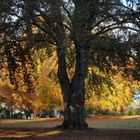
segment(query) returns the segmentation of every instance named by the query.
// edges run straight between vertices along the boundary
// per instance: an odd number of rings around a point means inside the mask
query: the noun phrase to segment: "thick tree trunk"
[[[85,110],[84,106],[85,96],[85,79],[87,75],[88,65],[88,57],[89,45],[90,47],[89,41],[91,34],[88,30],[85,29],[85,23],[83,18],[79,17],[79,7],[77,7],[74,12],[73,14],[72,21],[72,28],[73,26],[72,33],[76,50],[76,59],[75,70],[74,75],[71,81],[70,86],[68,93],[68,99],[66,102],[64,99],[65,104],[66,104],[64,112],[64,119],[63,126],[64,128],[68,128],[83,129],[88,127],[88,126],[85,120]]]
[[[71,82],[71,83],[68,96],[68,100],[64,102],[66,102],[66,104],[64,112],[64,118],[63,127],[66,128],[83,129],[88,127],[88,126],[85,120],[85,110],[84,106],[85,96],[85,80],[87,73],[87,52],[86,47],[82,46],[76,44],[76,60],[75,73]]]
[[[58,49],[57,54],[58,52],[58,76],[60,83],[62,91],[64,104],[64,117],[63,128],[67,128],[82,129],[87,128],[88,125],[87,124],[85,121],[85,110],[84,106],[85,94],[85,87],[84,82],[85,84],[85,79],[87,71],[87,63],[85,57],[85,51],[81,50],[83,49],[82,48],[78,49],[78,51],[80,50],[79,54],[77,51],[77,60],[76,64],[75,73],[73,78],[71,82],[69,81],[68,76],[66,70],[66,66],[65,57],[64,49]]]
[[[62,126],[64,127],[62,128],[70,128],[79,129],[83,129],[88,127],[87,123],[85,121],[85,112],[84,105],[83,101],[84,103],[84,97],[83,99],[84,94],[82,92],[76,91],[78,92],[74,92],[69,95],[71,95],[68,102],[64,102],[68,105],[65,106],[64,115],[64,121]]]
[[[84,35],[80,34],[81,26],[83,30],[84,26],[81,22],[79,26],[79,20],[76,20],[77,16],[74,16],[74,22],[76,21],[76,24],[73,24],[73,35],[76,39],[74,41],[76,49],[76,59],[75,72],[73,77],[71,81],[68,77],[68,76],[66,68],[66,53],[65,53],[67,45],[66,38],[65,30],[64,29],[62,17],[60,8],[61,9],[59,1],[53,0],[51,0],[47,2],[49,2],[51,8],[51,19],[53,19],[55,24],[56,23],[57,23],[53,29],[54,32],[56,37],[55,39],[57,44],[58,67],[58,76],[62,92],[64,103],[64,120],[63,125],[62,123],[63,128],[69,128],[80,129],[87,128],[88,125],[85,121],[85,111],[84,107],[85,89],[85,79],[87,72],[87,46],[86,42],[85,35]],[[84,29],[82,33],[84,34],[86,34],[85,33]],[[82,40],[80,39],[82,35]]]

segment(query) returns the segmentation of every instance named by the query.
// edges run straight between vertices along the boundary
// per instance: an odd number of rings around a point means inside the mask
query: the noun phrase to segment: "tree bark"
[[[73,77],[70,84],[70,88],[68,94],[67,106],[65,106],[64,115],[64,120],[63,124],[64,128],[68,128],[83,129],[88,127],[88,125],[85,120],[85,110],[84,106],[85,96],[85,79],[87,75],[88,67],[88,53],[90,45],[89,41],[90,43],[91,32],[85,28],[85,21],[86,19],[82,17],[82,12],[83,12],[81,7],[77,7],[80,5],[76,5],[75,10],[72,17],[72,34],[76,50],[76,60],[74,76]]]
[[[53,19],[56,24],[53,30],[56,36],[57,49],[58,63],[58,76],[62,92],[64,104],[64,121],[62,125],[62,127],[66,129],[66,128],[83,129],[88,127],[87,123],[85,121],[85,110],[84,106],[85,94],[85,80],[87,73],[87,54],[88,49],[87,48],[85,39],[85,35],[81,35],[82,39],[81,41],[79,37],[79,32],[82,26],[82,28],[84,28],[82,23],[81,25],[81,22],[79,27],[79,20],[76,20],[77,16],[75,16],[73,20],[75,20],[73,26],[73,35],[76,39],[75,38],[74,42],[76,49],[76,58],[75,71],[74,75],[72,79],[69,79],[68,76],[66,68],[66,49],[67,45],[66,40],[66,36],[63,24],[60,7],[59,2],[55,0],[50,0],[49,2],[51,9],[52,7],[51,19]],[[85,34],[85,30],[83,30],[84,32]]]
[[[85,120],[85,110],[84,106],[85,96],[85,78],[87,74],[87,57],[86,52],[87,52],[85,47],[77,45],[76,48],[76,60],[75,73],[71,82],[68,99],[67,102],[67,106],[65,106],[64,114],[64,118],[63,127],[66,128],[83,129],[88,127],[88,125]]]

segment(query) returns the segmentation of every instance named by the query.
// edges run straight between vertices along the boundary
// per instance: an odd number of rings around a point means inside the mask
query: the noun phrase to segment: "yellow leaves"
[[[36,115],[40,114],[42,110],[43,106],[43,104],[40,99],[36,98],[33,102],[34,112]]]
[[[50,60],[49,58],[49,62],[47,62],[43,64],[38,78],[36,82],[35,93],[37,97],[38,101],[37,101],[40,107],[40,109],[42,108],[43,110],[43,108],[47,109],[51,109],[60,107],[62,104],[62,98],[61,91],[59,86],[56,82],[56,79],[50,78],[49,77],[50,74],[55,74],[55,71],[52,72],[54,73],[51,73],[53,68],[54,68],[56,64],[55,53]],[[36,105],[36,109],[34,110],[39,110],[37,106]]]
[[[102,110],[106,111],[107,110],[111,113],[119,113],[123,111],[127,105],[131,104],[133,95],[138,88],[140,83],[139,82],[134,80],[131,76],[125,77],[123,72],[123,68],[121,68],[119,69],[120,71],[116,70],[118,69],[116,66],[111,67],[117,71],[118,71],[118,73],[112,74],[109,75],[109,79],[112,85],[111,86],[109,85],[105,82],[101,83],[101,85],[100,86],[96,85],[91,85],[93,86],[93,90],[91,95],[90,93],[90,98],[86,99],[85,105],[87,106],[85,107],[90,107],[96,110]],[[97,68],[89,68],[90,72],[92,73],[92,72],[96,74],[98,76],[102,78],[106,78],[106,74],[102,72],[99,72]],[[88,92],[91,92],[91,90],[89,90],[90,86],[88,85],[86,85]]]
[[[41,59],[42,56],[38,56],[41,54],[44,56],[46,56],[46,51],[44,55],[43,49],[42,51],[41,49],[41,53],[37,52],[38,58],[36,58],[36,71],[38,72],[34,73],[33,73],[36,77],[36,81],[35,81],[31,79],[34,83],[33,84],[35,87],[35,92],[33,93],[27,93],[25,86],[23,85],[24,83],[22,79],[24,79],[24,75],[23,75],[22,71],[18,71],[15,75],[15,77],[17,77],[19,84],[20,84],[24,86],[21,86],[19,90],[15,90],[13,86],[8,82],[7,81],[3,82],[4,81],[0,80],[0,100],[4,100],[5,103],[9,106],[11,106],[11,104],[16,108],[22,108],[22,110],[24,110],[33,109],[36,114],[37,114],[43,110],[44,108],[47,109],[51,108],[51,109],[59,107],[62,105],[62,97],[59,85],[58,85],[56,77],[57,65],[57,61],[56,52],[54,53],[52,53],[52,57],[48,58],[48,60]],[[27,64],[27,69],[31,70],[30,69],[30,65]],[[38,79],[36,75],[37,75],[38,74]],[[32,55],[35,56],[37,55]],[[32,74],[31,77],[32,79]]]

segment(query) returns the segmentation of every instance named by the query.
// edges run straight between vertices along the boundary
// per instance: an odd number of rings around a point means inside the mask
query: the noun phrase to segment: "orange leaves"
[[[1,80],[0,85],[0,100],[5,103],[7,103],[5,104],[9,107],[13,107],[17,109],[27,109],[32,105],[32,101],[34,97],[32,93],[28,94],[30,93],[26,93],[24,90],[18,89],[20,90],[15,90],[14,87],[15,86],[13,86],[8,82],[4,81],[6,82],[2,82]]]

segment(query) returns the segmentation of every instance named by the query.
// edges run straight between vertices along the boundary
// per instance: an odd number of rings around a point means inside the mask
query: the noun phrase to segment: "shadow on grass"
[[[2,128],[4,129],[0,129],[0,140],[140,140],[140,130],[136,130],[118,129],[96,129],[90,128],[86,130],[81,131],[77,130],[65,130],[57,128],[38,129],[31,129],[15,128],[11,129],[11,128],[6,129]]]

